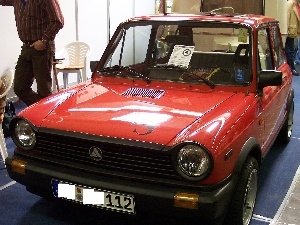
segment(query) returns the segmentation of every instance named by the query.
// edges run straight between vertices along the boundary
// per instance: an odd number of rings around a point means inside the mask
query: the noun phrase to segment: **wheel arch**
[[[238,176],[238,175],[242,169],[243,166],[247,158],[247,157],[251,156],[255,158],[260,166],[262,159],[262,155],[260,146],[258,142],[255,137],[250,137],[245,143],[242,148],[241,150],[235,166],[234,169],[234,175]]]
[[[294,90],[292,87],[288,95],[287,101],[287,105],[286,106],[288,111],[291,105],[292,103],[293,105],[294,94]]]

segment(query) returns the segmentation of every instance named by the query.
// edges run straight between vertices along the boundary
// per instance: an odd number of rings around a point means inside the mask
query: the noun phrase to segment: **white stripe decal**
[[[300,140],[300,138],[296,137],[291,137],[292,139],[296,139]]]
[[[269,225],[275,225],[279,222],[278,221],[282,215],[282,213],[284,210],[289,199],[295,188],[297,182],[300,176],[300,166],[299,166],[294,177],[290,187],[286,195],[277,212],[274,218],[272,219],[258,215],[253,215],[252,219],[255,220],[263,222],[269,223]],[[299,139],[298,137],[297,139]]]
[[[282,215],[282,213],[284,210],[286,206],[288,201],[294,190],[297,182],[299,178],[300,174],[300,166],[299,166],[294,177],[290,187],[284,199],[275,216],[271,222],[270,225],[275,225]]]
[[[268,223],[272,221],[272,219],[271,218],[263,217],[264,216],[254,214],[252,218],[254,220],[256,220],[264,222],[268,222]]]
[[[16,182],[17,181],[12,181],[7,184],[0,187],[0,191],[4,190],[4,189],[9,187],[10,186],[14,185]]]

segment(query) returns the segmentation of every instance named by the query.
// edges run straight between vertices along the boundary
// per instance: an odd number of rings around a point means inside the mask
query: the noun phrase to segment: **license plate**
[[[60,198],[71,200],[77,202],[88,205],[92,205],[97,207],[109,209],[115,211],[121,212],[125,212],[131,214],[135,214],[135,207],[134,196],[125,194],[112,192],[113,191],[95,189],[75,184],[71,184],[53,179],[52,184],[53,193],[55,197]]]

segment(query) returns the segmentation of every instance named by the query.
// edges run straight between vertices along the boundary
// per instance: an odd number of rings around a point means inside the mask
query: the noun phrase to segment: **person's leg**
[[[32,63],[30,57],[30,55],[31,47],[27,46],[22,46],[22,49],[15,68],[14,83],[14,91],[17,96],[28,106],[34,103],[35,102],[37,93],[34,92],[31,87],[33,83],[34,78],[32,68]]]
[[[294,39],[289,37],[287,37],[286,40],[285,45],[285,49],[287,60],[288,65],[292,68],[290,69],[294,69]]]
[[[52,52],[49,50],[38,51],[32,47],[27,46],[23,46],[17,64],[15,73],[14,84],[14,91],[17,96],[28,106],[33,104],[45,97],[46,97],[53,93],[51,92],[52,86],[51,72],[52,66]],[[35,77],[37,85],[37,92],[32,90],[32,85]]]
[[[294,76],[295,75],[299,75],[296,70],[295,67],[294,63],[295,55],[294,42],[294,38],[287,37],[286,39],[285,46],[285,51],[288,65],[289,65]]]
[[[298,65],[300,64],[300,38],[297,38],[297,49],[295,57],[295,64]]]
[[[52,56],[53,58],[52,52],[48,49],[41,51],[34,50],[32,54],[33,70],[35,80],[36,78],[37,88],[37,92],[39,96],[40,99],[44,98],[52,94],[52,79],[51,75],[52,67]]]

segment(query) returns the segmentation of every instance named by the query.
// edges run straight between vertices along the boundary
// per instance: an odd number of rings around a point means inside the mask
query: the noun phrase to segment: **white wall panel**
[[[2,75],[2,73],[8,69],[13,69],[15,68],[15,64],[18,58],[21,48],[21,42],[19,39],[16,27],[15,19],[13,9],[13,7],[7,6],[0,6],[0,21],[1,19],[0,28],[0,56],[1,60],[0,67],[0,75]]]
[[[141,16],[151,14],[155,14],[155,0],[135,0],[134,3],[135,1],[134,15],[137,16]]]
[[[129,18],[136,16],[146,15],[155,13],[155,0],[108,0],[110,7],[109,14],[110,12],[110,27],[111,35],[112,35],[119,24]]]
[[[279,20],[280,24],[281,33],[284,34],[288,33],[287,32],[287,6],[286,8],[287,1],[285,0],[265,0],[265,15],[273,17]]]
[[[87,42],[91,46],[92,51],[88,58],[88,66],[87,75],[90,76],[89,61],[99,60],[107,44],[109,38],[115,30],[119,23],[136,15],[154,14],[155,10],[155,0],[83,0],[78,0],[78,40]],[[7,69],[14,69],[21,49],[22,44],[18,36],[14,16],[13,7],[5,6],[0,6],[0,30],[1,34],[0,43],[0,56],[1,60],[0,67],[0,75]],[[75,0],[59,0],[62,12],[64,16],[65,22],[64,28],[60,30],[56,37],[56,57],[67,57],[67,55],[64,51],[64,46],[68,43],[76,40]],[[108,34],[108,28],[110,24],[110,34]],[[62,83],[61,77],[59,77],[59,82]]]
[[[119,24],[124,21],[135,16],[139,16],[143,15],[154,14],[155,12],[155,0],[122,0],[124,1],[116,0],[109,0],[109,4],[110,24],[110,37],[112,36],[116,29]],[[140,49],[136,46],[139,46],[140,42],[146,41],[144,40],[137,40],[135,39],[135,35],[133,32],[132,41],[132,46],[134,46],[132,50],[132,59],[128,59],[126,60],[133,61],[135,60],[134,54],[135,56],[136,54],[135,50],[139,50]]]
[[[125,20],[134,16],[134,0],[109,0],[109,6],[110,26],[110,38],[114,32],[119,24]],[[143,0],[137,0],[140,1],[145,1]]]
[[[61,54],[61,52],[66,44],[72,41],[75,41],[76,37],[75,22],[75,0],[59,0],[59,2],[64,18],[64,26],[59,32],[56,37],[55,41],[56,45],[56,53]]]
[[[89,56],[88,61],[91,60],[96,61],[94,60],[99,60],[107,44],[108,40],[107,12],[107,0],[88,0],[88,5],[86,0],[78,0],[78,17],[79,41],[83,41],[87,43],[91,46],[92,51]]]

